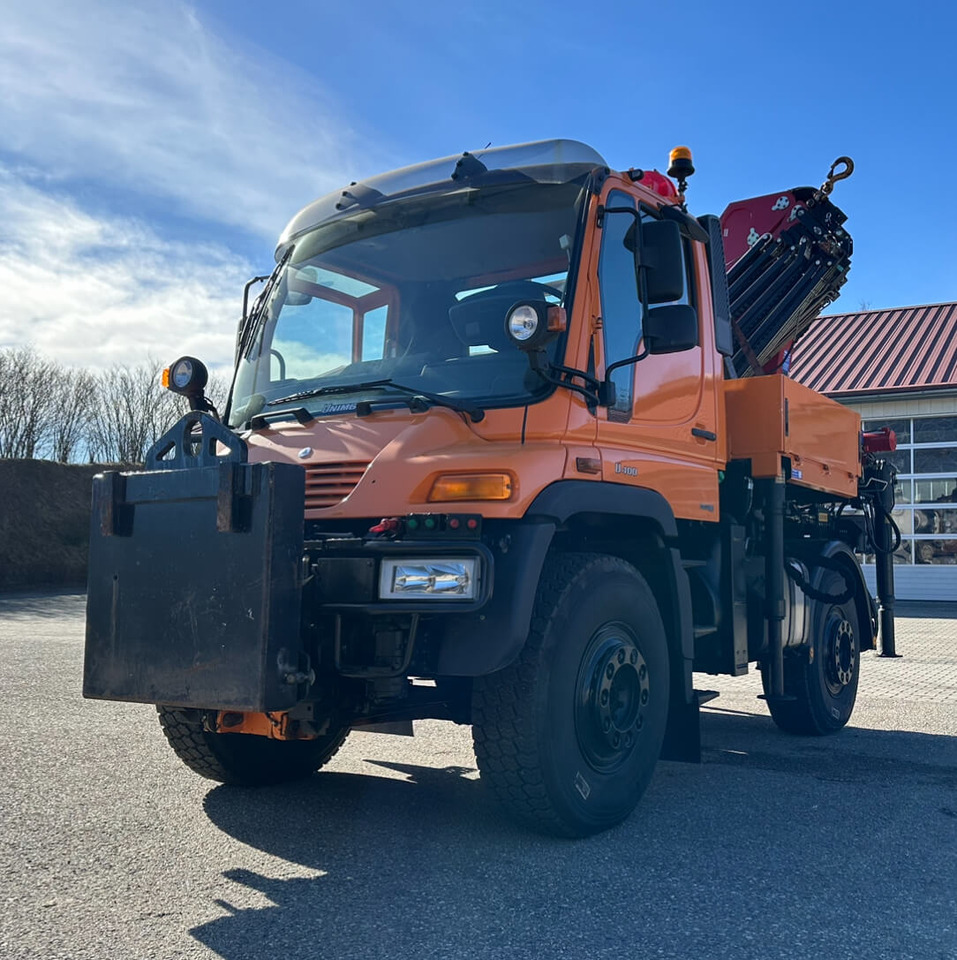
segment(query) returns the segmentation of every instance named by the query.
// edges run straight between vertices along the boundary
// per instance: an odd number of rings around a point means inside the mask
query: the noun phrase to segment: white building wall
[[[933,415],[957,414],[957,397],[930,396],[905,399],[878,398],[864,401],[841,401],[843,405],[858,412],[864,420],[883,417],[891,418]]]

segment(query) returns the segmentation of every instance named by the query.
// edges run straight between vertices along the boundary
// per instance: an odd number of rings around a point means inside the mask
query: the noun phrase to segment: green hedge
[[[84,586],[86,579],[92,476],[110,467],[99,465],[73,465],[40,460],[0,460],[0,589],[8,589],[41,586]]]

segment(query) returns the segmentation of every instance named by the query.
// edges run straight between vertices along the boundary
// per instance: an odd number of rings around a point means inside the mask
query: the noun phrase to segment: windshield
[[[239,362],[228,423],[237,428],[256,415],[303,407],[315,416],[348,412],[361,400],[391,399],[389,385],[370,390],[362,384],[390,379],[416,390],[487,407],[524,404],[548,394],[551,385],[530,371],[527,358],[505,335],[505,315],[519,299],[563,303],[583,193],[581,185],[525,183],[456,188],[341,216],[300,236],[252,322],[257,325]]]

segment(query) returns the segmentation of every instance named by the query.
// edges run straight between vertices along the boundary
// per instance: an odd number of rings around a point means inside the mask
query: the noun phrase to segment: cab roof
[[[582,142],[566,139],[553,139],[457,154],[401,168],[360,181],[320,198],[303,208],[287,225],[279,239],[276,252],[277,261],[293,239],[324,222],[384,203],[424,193],[462,189],[498,182],[525,181],[549,184],[570,182],[598,167],[607,167],[606,160],[595,150]]]

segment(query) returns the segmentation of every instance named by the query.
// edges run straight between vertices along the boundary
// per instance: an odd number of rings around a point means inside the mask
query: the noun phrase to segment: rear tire
[[[314,740],[282,741],[254,735],[235,733],[212,733],[203,728],[202,712],[158,705],[159,723],[172,749],[187,767],[203,777],[226,784],[244,786],[264,786],[307,778],[332,758],[341,746],[348,733],[348,727],[333,727],[328,734]]]
[[[518,659],[504,670],[475,680],[473,698],[473,740],[481,776],[510,815],[539,831],[559,836],[583,837],[619,824],[631,813],[649,783],[660,752],[667,719],[670,678],[666,635],[654,596],[637,569],[619,558],[594,554],[568,554],[548,560],[538,588],[529,637]]]
[[[837,732],[849,721],[855,704],[860,672],[860,644],[861,634],[855,597],[841,603],[812,600],[810,645],[795,656],[785,656],[785,694],[795,699],[780,701],[768,700],[771,715],[778,727],[787,732],[802,735],[825,735]],[[836,571],[826,570],[821,581],[820,590],[838,595],[847,589],[845,578]],[[770,696],[770,674],[767,664],[762,664],[761,673],[765,695]]]

